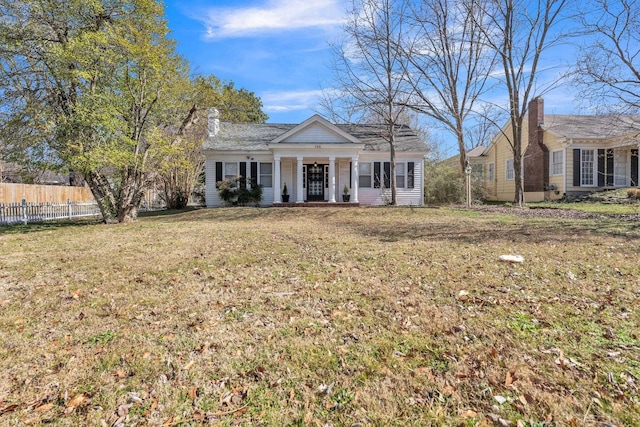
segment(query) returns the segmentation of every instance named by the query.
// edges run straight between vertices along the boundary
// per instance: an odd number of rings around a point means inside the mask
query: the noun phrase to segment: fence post
[[[22,214],[23,224],[26,225],[27,225],[28,221],[27,214],[27,207],[26,200],[24,199],[22,199]]]
[[[72,206],[71,199],[67,199],[68,211],[68,219],[71,220],[72,218]]]

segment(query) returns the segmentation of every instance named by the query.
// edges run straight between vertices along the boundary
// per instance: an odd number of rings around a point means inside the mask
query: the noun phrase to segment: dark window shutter
[[[415,168],[414,162],[408,162],[407,165],[407,188],[414,188],[414,166]]]
[[[215,175],[216,187],[219,185],[217,183],[223,180],[223,163],[221,162],[216,162],[215,165]]]
[[[384,186],[385,188],[389,188],[391,187],[390,178],[391,173],[390,162],[384,162]]]
[[[597,184],[600,188],[605,185],[605,149],[597,149]]]
[[[639,150],[637,149],[632,149],[631,152],[631,186],[637,187],[638,185],[639,173],[638,174],[639,154]]]
[[[246,188],[247,186],[247,182],[246,177],[247,179],[247,173],[246,162],[240,162],[240,188]]]
[[[581,149],[573,149],[573,186],[579,187],[581,184]]]
[[[258,162],[251,162],[250,166],[251,176],[251,184],[252,186],[257,185],[258,179]]]
[[[614,186],[614,149],[606,149],[606,186]]]
[[[353,179],[352,178],[353,169],[352,162],[349,162],[349,188],[353,187],[352,186]]]
[[[374,188],[380,188],[381,186],[381,182],[380,178],[381,174],[381,167],[380,162],[374,162]]]

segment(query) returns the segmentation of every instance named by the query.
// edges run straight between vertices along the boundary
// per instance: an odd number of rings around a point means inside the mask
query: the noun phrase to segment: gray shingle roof
[[[640,133],[640,116],[616,115],[545,115],[545,121],[542,127],[544,129],[568,138],[597,139],[603,139],[631,134]]]
[[[226,151],[239,150],[266,151],[270,148],[266,145],[279,136],[298,126],[297,124],[242,124],[226,122],[221,122],[217,135],[206,140],[203,147],[204,150],[217,150]],[[337,127],[343,131],[359,139],[365,146],[365,151],[389,151],[389,143],[383,138],[384,132],[384,125],[370,125],[338,124]],[[413,130],[406,126],[399,126],[396,135],[396,151],[409,151],[424,152],[428,151],[427,145],[423,142]]]
[[[467,157],[470,158],[478,157],[484,154],[484,153],[487,148],[486,146],[481,145],[467,151],[466,154]]]

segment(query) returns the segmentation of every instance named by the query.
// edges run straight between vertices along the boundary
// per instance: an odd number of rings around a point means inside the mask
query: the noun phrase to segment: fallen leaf
[[[195,386],[190,389],[189,390],[188,394],[191,399],[191,400],[195,400],[198,395],[198,388],[199,387]]]
[[[473,418],[477,416],[478,415],[475,411],[471,410],[467,410],[461,414],[461,417],[466,418]]]
[[[190,361],[181,369],[185,370],[189,370],[195,363],[195,361],[193,360]]]
[[[89,403],[89,398],[83,394],[81,393],[75,396],[67,403],[67,407],[64,412],[67,415],[71,413],[76,409],[80,407],[84,406]]]
[[[152,403],[149,409],[145,411],[143,415],[146,416],[148,416],[157,408],[158,404],[158,400],[155,398],[153,398]]]
[[[126,417],[127,414],[128,416],[129,410],[129,409],[134,405],[130,404],[123,404],[119,406],[116,412],[119,417]]]
[[[5,403],[7,402],[2,402],[4,403],[0,403],[0,415],[13,411],[19,408],[17,404],[13,404],[9,405]]]
[[[54,403],[48,403],[35,408],[36,413],[37,412],[45,412],[53,408],[54,407]]]
[[[510,372],[508,372],[506,373],[505,382],[505,387],[509,387],[512,383],[512,377]]]
[[[511,422],[507,420],[501,418],[497,415],[492,413],[489,413],[488,415],[492,420],[494,423],[499,425],[503,427],[509,427],[511,424]]]

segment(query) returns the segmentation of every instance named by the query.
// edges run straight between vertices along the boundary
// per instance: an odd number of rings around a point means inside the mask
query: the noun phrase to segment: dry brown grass
[[[640,425],[640,340],[638,336],[640,283],[638,225],[629,221],[536,219],[450,209],[235,209],[205,210],[149,217],[128,225],[52,225],[0,229],[0,424],[109,425],[373,425],[501,425],[525,426]],[[499,263],[501,254],[521,254],[524,264]]]

